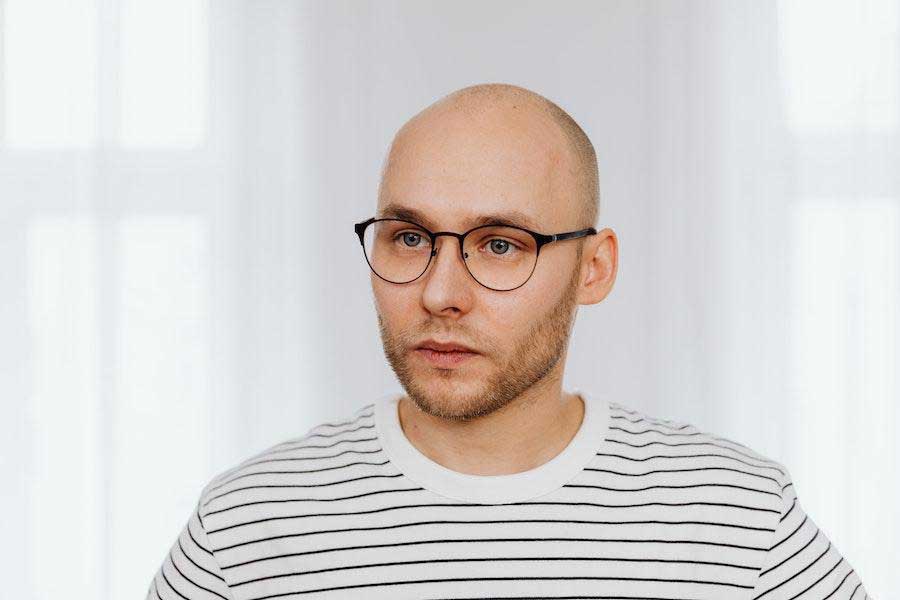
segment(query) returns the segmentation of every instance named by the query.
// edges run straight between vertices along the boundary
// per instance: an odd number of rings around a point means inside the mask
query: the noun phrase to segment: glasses
[[[534,272],[541,248],[548,243],[597,234],[597,230],[592,227],[580,230],[549,235],[510,225],[481,225],[461,234],[447,231],[433,232],[412,221],[391,218],[381,219],[371,218],[353,226],[363,248],[365,258],[372,271],[380,278],[391,283],[401,284],[415,281],[426,271],[436,251],[436,238],[443,235],[457,238],[464,263],[471,276],[481,285],[494,291],[511,291],[525,284]]]

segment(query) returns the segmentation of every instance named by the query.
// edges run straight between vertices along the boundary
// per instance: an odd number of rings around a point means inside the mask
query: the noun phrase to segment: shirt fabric
[[[576,389],[586,407],[580,428],[562,452],[538,468],[514,474],[487,476],[459,473],[432,461],[412,445],[403,432],[397,411],[400,392],[383,396],[340,421],[316,425],[303,436],[275,445],[213,478],[202,490],[195,509],[148,587],[147,600],[194,599],[214,600],[327,599],[621,598],[626,599],[866,600],[867,592],[853,568],[801,507],[788,470],[780,463],[734,441],[699,430],[691,424],[656,418]]]

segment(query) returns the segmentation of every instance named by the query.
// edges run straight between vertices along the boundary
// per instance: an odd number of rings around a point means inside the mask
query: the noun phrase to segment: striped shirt
[[[319,424],[300,437],[275,445],[214,477],[203,489],[192,514],[149,585],[147,599],[262,600],[279,598],[338,599],[611,598],[624,599],[867,599],[867,592],[855,571],[801,507],[787,468],[739,443],[699,430],[691,424],[656,418],[577,390],[586,407],[579,430],[561,453],[536,469],[508,475],[486,476],[458,473],[426,458],[405,437],[397,413],[399,393],[382,396],[339,422]]]

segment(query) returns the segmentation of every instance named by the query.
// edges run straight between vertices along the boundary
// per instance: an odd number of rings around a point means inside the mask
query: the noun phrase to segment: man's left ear
[[[584,245],[582,257],[582,278],[578,292],[580,304],[594,304],[603,300],[610,292],[614,284],[617,272],[618,246],[616,234],[610,228],[606,228],[596,234],[588,238]]]

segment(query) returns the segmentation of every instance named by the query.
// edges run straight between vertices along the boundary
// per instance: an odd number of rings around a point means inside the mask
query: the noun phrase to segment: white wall
[[[410,116],[445,93],[476,82],[501,81],[526,86],[558,102],[583,126],[597,148],[601,181],[601,227],[613,227],[620,241],[619,279],[607,301],[579,311],[566,373],[567,388],[585,388],[658,416],[681,419],[748,445],[788,465],[806,510],[852,564],[874,597],[891,597],[900,591],[900,539],[897,425],[900,276],[900,95],[897,3],[722,2],[245,2],[0,0],[3,43],[0,88],[0,408],[1,537],[0,564],[22,576],[5,582],[4,592],[15,598],[119,598],[141,596],[206,480],[239,460],[398,387],[381,349],[366,269],[351,224],[373,215],[380,160],[394,131]]]

